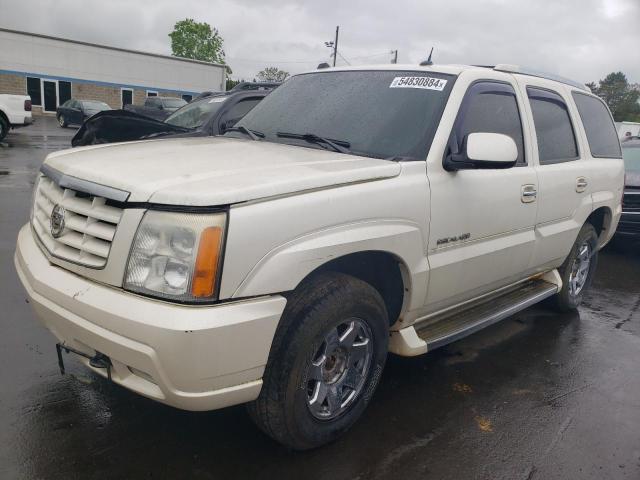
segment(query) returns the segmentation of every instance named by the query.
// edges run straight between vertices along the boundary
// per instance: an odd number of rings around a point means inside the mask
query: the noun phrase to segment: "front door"
[[[431,217],[428,249],[430,275],[426,306],[427,314],[470,299],[522,279],[528,268],[535,242],[534,228],[537,208],[535,196],[527,193],[537,191],[537,177],[535,169],[526,153],[521,116],[523,105],[512,83],[484,80],[469,85],[452,130],[445,155],[459,153],[467,136],[476,132],[499,133],[511,136],[518,148],[518,159],[515,167],[504,169],[462,170],[452,172],[446,171],[440,161],[427,166],[431,193]]]
[[[45,112],[56,112],[58,104],[57,93],[57,81],[53,80],[43,80],[43,92],[44,102],[43,104]]]

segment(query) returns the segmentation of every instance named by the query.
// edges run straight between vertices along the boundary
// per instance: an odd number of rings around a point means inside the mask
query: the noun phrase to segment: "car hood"
[[[259,141],[222,137],[184,138],[144,141],[106,145],[97,145],[56,152],[47,157],[45,164],[61,173],[130,192],[128,201],[190,206],[206,206],[223,205],[358,182],[368,181],[397,176],[402,168],[395,162],[342,154],[316,149]]]

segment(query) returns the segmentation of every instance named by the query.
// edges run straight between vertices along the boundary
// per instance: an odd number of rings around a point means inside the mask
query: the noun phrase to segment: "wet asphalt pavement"
[[[601,255],[596,281],[579,313],[560,315],[539,305],[473,336],[425,356],[408,359],[391,356],[378,390],[362,420],[340,441],[319,450],[294,454],[277,445],[253,427],[242,406],[208,413],[183,412],[137,396],[84,369],[76,360],[67,357],[68,375],[59,375],[53,337],[36,321],[12,265],[17,230],[27,219],[34,175],[47,153],[67,147],[74,130],[58,128],[53,122],[40,119],[35,125],[10,133],[0,151],[0,479],[203,478],[255,478],[360,479],[407,478],[440,479],[640,479],[640,249],[622,254],[607,248]]]

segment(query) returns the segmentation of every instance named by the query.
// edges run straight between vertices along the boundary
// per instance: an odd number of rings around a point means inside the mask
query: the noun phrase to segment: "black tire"
[[[0,141],[1,141],[7,136],[10,127],[8,122],[1,114],[0,117]]]
[[[346,432],[360,417],[371,399],[380,378],[386,361],[388,344],[388,316],[383,299],[371,285],[354,277],[339,273],[328,272],[320,274],[305,281],[290,297],[273,342],[263,380],[263,385],[259,398],[247,406],[249,414],[260,429],[277,441],[295,450],[311,449],[331,442]],[[309,384],[314,381],[309,377],[311,364],[320,349],[326,345],[326,332],[332,331],[352,319],[365,325],[370,336],[371,346],[367,370],[361,371],[361,388],[340,414],[332,419],[318,419],[309,405]]]
[[[598,238],[594,227],[590,223],[585,223],[580,231],[569,254],[561,267],[558,269],[563,283],[562,289],[552,299],[552,303],[555,308],[560,311],[565,312],[576,310],[582,301],[585,292],[591,283],[597,267],[598,257],[598,252],[597,248]],[[584,245],[588,245],[590,249],[589,255],[590,257],[588,268],[584,282],[577,294],[572,291],[571,284],[571,279],[572,273],[577,265],[579,255],[579,251]]]
[[[61,128],[65,128],[69,125],[68,124],[63,114],[59,114],[57,119],[59,124]]]

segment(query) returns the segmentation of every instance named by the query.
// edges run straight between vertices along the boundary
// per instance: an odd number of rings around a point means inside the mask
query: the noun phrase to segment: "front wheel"
[[[587,222],[581,229],[573,246],[568,256],[563,264],[559,269],[563,284],[562,288],[553,299],[557,309],[564,312],[577,309],[582,301],[584,293],[590,285],[597,266],[598,254],[597,246],[598,238],[594,227]]]
[[[60,127],[65,128],[69,125],[68,124],[63,114],[61,114],[58,116],[58,120]]]
[[[388,341],[388,318],[384,302],[379,293],[370,285],[354,277],[338,273],[325,273],[305,282],[291,297],[275,336],[263,381],[263,387],[258,399],[248,406],[250,415],[262,430],[280,443],[297,450],[314,448],[335,440],[357,421],[367,406],[377,385],[386,361]]]

